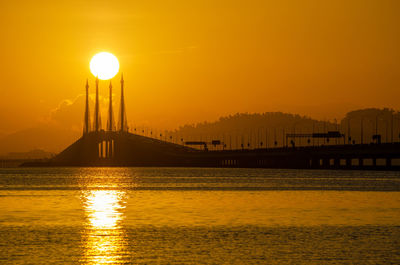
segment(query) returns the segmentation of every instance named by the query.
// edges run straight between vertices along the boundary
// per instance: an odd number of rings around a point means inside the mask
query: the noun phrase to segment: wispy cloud
[[[197,46],[193,45],[185,47],[182,48],[179,48],[171,50],[162,50],[153,52],[152,54],[156,55],[165,54],[176,54],[188,52],[192,52],[194,50],[198,48]]]
[[[78,131],[82,130],[83,119],[85,108],[85,94],[81,93],[72,99],[65,99],[60,102],[54,109],[50,110],[48,115],[42,119],[42,122],[47,124],[47,125],[65,128],[66,129],[72,129]],[[100,95],[99,96],[100,111],[103,123],[105,123],[107,119],[106,114],[108,110],[108,106],[109,102],[107,97]],[[94,114],[95,93],[91,93],[93,94],[89,94],[89,112],[92,117]],[[116,111],[118,111],[117,104],[117,97],[113,93],[114,116]]]

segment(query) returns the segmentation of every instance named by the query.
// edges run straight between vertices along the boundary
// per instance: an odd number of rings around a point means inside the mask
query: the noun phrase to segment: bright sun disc
[[[95,55],[94,55],[90,62],[90,69],[93,75],[97,77],[102,80],[107,80],[112,78],[118,73],[119,69],[119,64],[118,60],[113,54],[106,52],[102,52]]]

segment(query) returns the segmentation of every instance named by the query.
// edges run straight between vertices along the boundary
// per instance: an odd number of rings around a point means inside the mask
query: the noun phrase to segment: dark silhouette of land
[[[381,109],[371,108],[366,109],[351,111],[340,121],[331,120],[327,121],[322,121],[309,118],[311,117],[279,112],[270,112],[259,114],[240,113],[221,118],[217,121],[200,123],[193,125],[185,125],[174,131],[167,131],[166,134],[171,135],[173,139],[178,138],[200,141],[206,139],[220,139],[225,138],[225,142],[233,149],[240,149],[243,143],[246,147],[250,143],[250,148],[260,148],[263,141],[263,147],[281,147],[286,145],[285,140],[286,134],[297,133],[307,134],[318,133],[325,133],[329,131],[339,131],[346,135],[346,143],[356,144],[376,142],[373,138],[373,135],[377,134],[381,135],[381,143],[400,142],[400,114],[390,109]],[[323,141],[323,139],[312,141],[312,137],[305,139],[296,139],[296,146],[326,145],[343,143],[335,140],[330,142]],[[148,136],[151,129],[147,129],[144,135]],[[142,128],[139,128],[137,133],[142,134]],[[233,142],[229,145],[229,139]],[[236,140],[237,136],[241,139]]]
[[[92,132],[85,135],[65,150],[53,158],[46,161],[34,162],[27,162],[23,166],[160,166],[183,167],[239,167],[272,168],[325,169],[400,169],[400,143],[386,144],[335,145],[302,147],[284,147],[280,148],[207,151],[199,150],[169,142],[124,132],[111,132],[102,131],[98,132]]]
[[[184,126],[173,132],[157,132],[147,128],[129,128],[125,111],[124,94],[124,80],[121,76],[121,95],[118,127],[115,127],[112,104],[109,104],[107,127],[103,130],[100,116],[98,79],[96,82],[96,97],[93,124],[90,123],[90,114],[88,102],[89,84],[86,84],[86,104],[84,118],[83,136],[58,155],[45,161],[25,162],[23,166],[148,166],[245,167],[278,168],[296,168],[375,169],[400,169],[399,114],[389,109],[380,110],[372,109],[351,112],[340,122],[316,121],[306,117],[281,113],[247,114],[239,114],[225,118],[213,123],[205,123],[194,126]],[[112,102],[112,83],[109,87],[110,103]]]

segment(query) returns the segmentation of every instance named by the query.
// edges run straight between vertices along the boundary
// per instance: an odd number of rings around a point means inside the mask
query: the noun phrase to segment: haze
[[[241,112],[285,111],[323,119],[340,118],[349,110],[368,107],[387,107],[399,110],[400,60],[400,2],[395,0],[367,1],[322,1],[318,0],[296,1],[177,1],[1,1],[0,6],[1,56],[0,73],[1,77],[0,132],[6,133],[53,122],[58,117],[58,123],[80,131],[83,118],[83,97],[85,81],[88,77],[94,93],[94,79],[89,70],[89,59],[99,51],[109,51],[118,57],[126,82],[126,96],[127,114],[130,124],[144,124],[169,129],[183,124],[216,119],[221,116]],[[100,93],[106,98],[108,85],[102,81]],[[118,88],[118,80],[114,80],[114,87]],[[119,101],[118,89],[114,98]]]

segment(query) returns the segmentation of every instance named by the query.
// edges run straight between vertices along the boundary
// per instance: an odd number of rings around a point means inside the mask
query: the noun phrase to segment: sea
[[[258,169],[217,168],[0,168],[0,264],[400,264],[400,172],[373,171]]]

